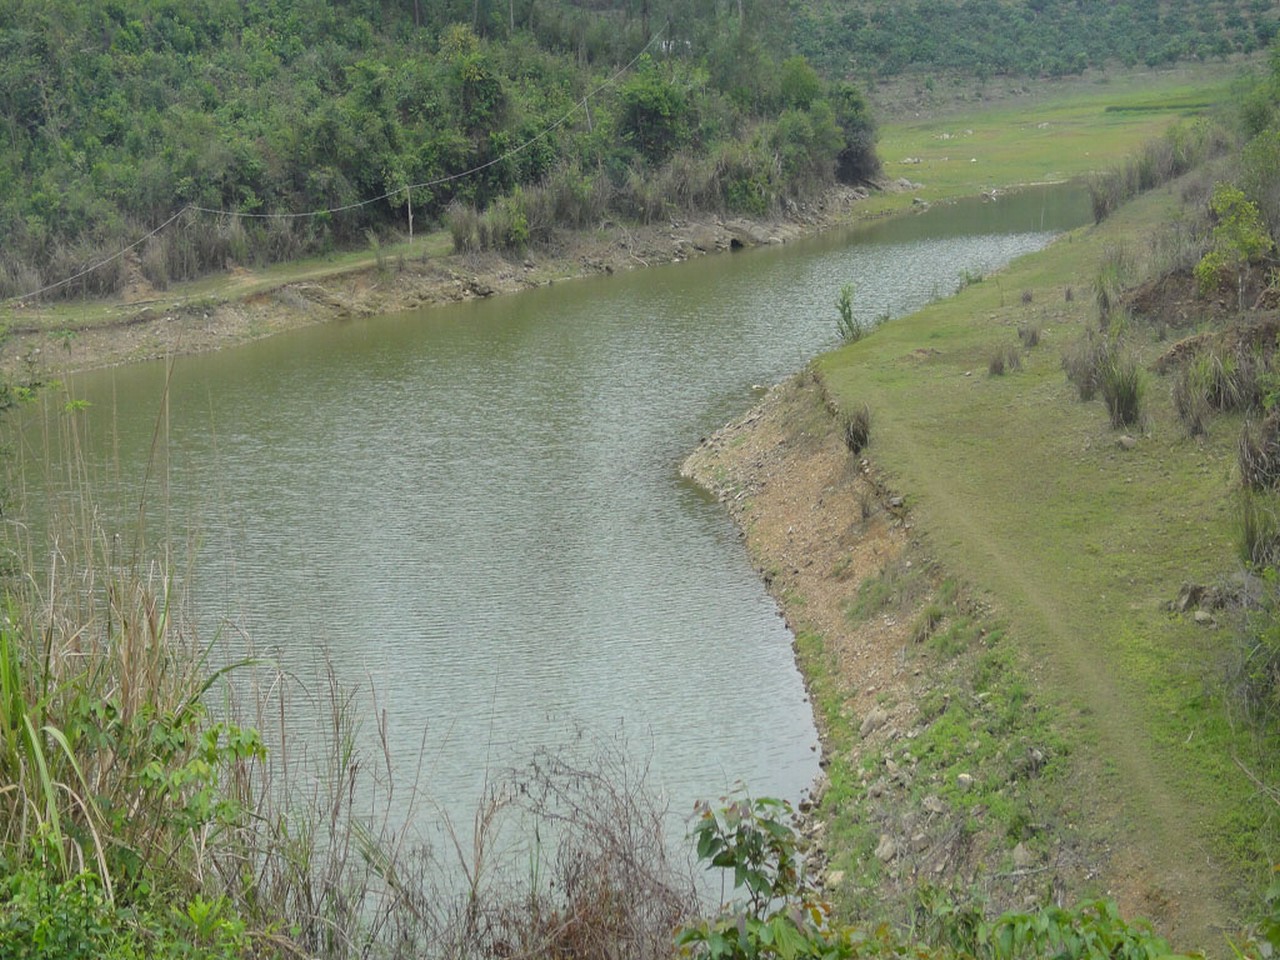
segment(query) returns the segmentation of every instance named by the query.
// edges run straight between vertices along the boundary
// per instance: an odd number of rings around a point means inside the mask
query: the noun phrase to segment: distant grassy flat
[[[1111,167],[1135,153],[1140,146],[1178,120],[1194,117],[1226,100],[1236,73],[1218,66],[1205,68],[1199,76],[1148,71],[1087,85],[1078,82],[1056,89],[1049,85],[1036,94],[966,110],[961,105],[944,117],[923,119],[900,118],[883,121],[878,149],[886,175],[920,184],[904,202],[916,197],[932,202],[1033,182],[1068,180]],[[873,198],[870,210],[901,209],[904,197]]]

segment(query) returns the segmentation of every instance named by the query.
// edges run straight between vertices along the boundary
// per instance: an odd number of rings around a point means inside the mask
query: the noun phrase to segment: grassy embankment
[[[1150,193],[1099,226],[1083,228],[996,276],[819,359],[815,365],[828,396],[844,414],[867,404],[874,420],[868,454],[891,488],[903,494],[931,560],[967,585],[988,626],[952,638],[973,651],[965,681],[1009,714],[1007,725],[1061,745],[1039,797],[1060,805],[1037,814],[1088,817],[1087,845],[1112,852],[1110,871],[1132,871],[1155,913],[1165,896],[1178,946],[1226,950],[1219,933],[1257,903],[1276,850],[1273,803],[1253,781],[1277,782],[1269,743],[1234,721],[1222,674],[1232,642],[1228,623],[1204,625],[1166,610],[1184,582],[1213,583],[1239,569],[1233,544],[1231,503],[1238,418],[1215,421],[1206,438],[1188,439],[1171,406],[1169,380],[1149,375],[1145,422],[1132,449],[1120,445],[1101,402],[1081,403],[1061,370],[1061,350],[1097,318],[1092,281],[1119,246],[1140,262],[1158,257],[1154,238],[1180,212],[1177,185]],[[993,169],[986,185],[1069,176],[1124,141],[1126,153],[1180,112],[1220,99],[1225,88],[1155,91],[1126,87],[1036,108],[887,129],[881,147],[891,172],[900,156],[921,157],[908,176],[932,184],[923,198],[965,193],[966,170]],[[821,636],[801,636],[801,654],[832,737],[831,839],[835,865],[870,858],[875,826],[840,812],[866,791],[862,768],[843,758],[859,736]],[[957,770],[947,744],[921,745],[944,730],[956,706],[939,704],[940,714],[913,751],[946,778]],[[1163,327],[1137,325],[1128,336],[1147,364],[1169,347]],[[1007,790],[980,778],[965,807],[998,809]],[[992,354],[1012,347],[1021,358],[1020,368],[999,376],[988,374]],[[952,739],[985,728],[980,707],[951,725]],[[1044,831],[1045,823],[1012,827],[1018,812],[1008,810],[1009,842]],[[848,593],[851,616],[859,616],[870,591]],[[1038,346],[1020,345],[1019,325],[1038,328]],[[972,128],[958,143],[938,136]],[[983,740],[976,752],[1008,746]],[[995,666],[1003,679],[979,678]]]

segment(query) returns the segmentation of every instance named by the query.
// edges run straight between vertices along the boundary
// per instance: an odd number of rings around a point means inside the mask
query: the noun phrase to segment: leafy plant
[[[1255,203],[1247,198],[1240,188],[1230,183],[1220,182],[1215,187],[1209,207],[1217,222],[1213,228],[1212,248],[1197,264],[1194,271],[1201,294],[1207,296],[1241,274],[1243,270],[1271,251],[1274,244]]]
[[[771,798],[743,799],[716,809],[702,802],[695,808],[699,819],[693,830],[698,858],[708,865],[732,872],[733,889],[746,897],[725,905],[715,917],[684,928],[675,937],[683,955],[719,960],[755,958],[850,957],[852,943],[830,927],[830,908],[805,876],[796,833],[790,822],[792,811],[787,802]]]

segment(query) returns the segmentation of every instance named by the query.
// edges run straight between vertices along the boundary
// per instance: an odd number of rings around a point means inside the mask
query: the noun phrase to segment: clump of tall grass
[[[1128,349],[1114,345],[1106,351],[1097,369],[1098,387],[1114,429],[1139,424],[1142,417],[1142,404],[1145,391],[1145,377],[1135,355]]]
[[[1019,348],[1011,344],[998,346],[993,352],[988,361],[988,372],[990,376],[1002,376],[1007,372],[1014,372],[1021,369],[1022,357]]]
[[[1237,458],[1242,486],[1254,491],[1273,490],[1280,486],[1280,411],[1272,411],[1255,427],[1247,421],[1243,426],[1237,447]]]
[[[1214,411],[1226,412],[1262,409],[1266,400],[1267,386],[1273,378],[1270,357],[1258,348],[1242,344],[1234,348],[1212,347],[1201,349],[1180,366],[1173,388],[1174,407],[1189,435],[1196,436],[1206,432],[1209,418]]]
[[[1104,331],[1108,329],[1114,315],[1120,307],[1123,291],[1132,281],[1136,271],[1136,262],[1127,247],[1122,245],[1107,247],[1094,280],[1095,303],[1098,311],[1099,325]]]
[[[1244,489],[1239,495],[1236,517],[1236,539],[1239,556],[1245,564],[1257,570],[1276,566],[1280,559],[1280,497],[1272,490],[1263,491]]]
[[[1096,396],[1100,383],[1100,368],[1110,349],[1106,337],[1093,328],[1087,328],[1083,335],[1070,343],[1063,350],[1061,362],[1067,378],[1076,388],[1079,399],[1088,402]]]
[[[866,447],[870,440],[872,424],[872,414],[868,405],[861,404],[843,416],[842,427],[843,438],[847,448],[852,454],[857,455]]]
[[[1038,346],[1043,332],[1043,326],[1039,320],[1030,320],[1018,326],[1017,331],[1020,342],[1029,350]]]

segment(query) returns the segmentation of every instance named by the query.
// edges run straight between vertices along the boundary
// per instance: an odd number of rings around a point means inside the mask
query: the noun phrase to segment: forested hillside
[[[691,208],[757,213],[826,186],[838,174],[851,183],[876,171],[871,121],[860,93],[848,84],[829,85],[779,37],[785,21],[725,3],[594,5],[598,10],[544,0],[382,3],[377,0],[18,0],[0,10],[0,297],[20,296],[73,275],[182,213],[176,222],[138,248],[139,261],[117,259],[48,295],[98,295],[117,291],[134,268],[157,286],[236,263],[260,264],[356,243],[409,225],[410,206],[420,229],[454,211],[458,246],[520,246],[559,225],[595,224],[606,215],[648,219]]]
[[[863,77],[885,76],[912,70],[958,71],[981,79],[992,75],[1061,76],[1111,64],[1161,66],[1184,60],[1218,57],[1264,49],[1277,33],[1277,13],[1271,0],[1007,0],[908,0],[892,3],[871,3],[864,0],[818,0],[797,9],[794,27],[799,49],[822,67]]]
[[[607,217],[647,221],[690,210],[759,214],[821,191],[836,178],[855,183],[877,172],[873,122],[858,86],[904,71],[968,76],[1065,74],[1113,62],[1158,64],[1255,50],[1275,35],[1277,14],[1268,0],[1125,0],[910,0],[889,4],[852,0],[443,0],[10,0],[0,13],[0,299],[21,296],[57,283],[45,296],[110,295],[139,273],[156,288],[234,264],[254,266],[360,244],[394,233],[449,223],[458,249],[515,248],[547,238],[554,227],[594,225]],[[85,270],[165,225],[129,257]]]

